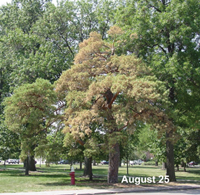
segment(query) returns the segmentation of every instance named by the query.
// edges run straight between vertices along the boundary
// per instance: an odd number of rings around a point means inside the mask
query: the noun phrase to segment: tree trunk
[[[167,137],[166,146],[166,154],[167,160],[166,164],[167,166],[166,175],[170,176],[169,177],[169,180],[172,181],[176,181],[175,173],[174,164],[174,156],[173,145],[171,141],[168,139],[172,136],[169,135],[171,135],[170,133],[166,133],[166,139]]]
[[[184,172],[186,172],[186,164],[182,159],[181,165],[184,169]]]
[[[120,154],[119,166],[120,167],[122,167],[122,158]],[[121,143],[119,147],[120,147],[120,153],[122,152],[122,148]]]
[[[82,161],[80,161],[80,170],[82,170]]]
[[[162,169],[165,170],[166,168],[166,162],[163,162],[162,165]]]
[[[120,159],[119,163],[119,167],[123,166],[122,165],[122,161]]]
[[[179,166],[180,165],[176,164],[177,171],[179,171]]]
[[[84,168],[84,172],[83,176],[88,176],[90,181],[92,180],[92,157],[89,158],[85,157],[84,161],[85,165]]]
[[[128,152],[127,155],[127,175],[129,175],[128,166],[129,164],[128,161],[129,163],[128,158]]]
[[[113,145],[111,149],[110,147],[109,156],[109,163],[108,178],[108,183],[118,183],[118,169],[120,158],[120,151],[119,144],[117,143]]]
[[[186,172],[186,163],[184,163],[184,172]]]
[[[29,158],[28,155],[24,163],[25,169],[25,175],[29,175]]]
[[[158,166],[158,161],[156,159],[155,163],[155,166]]]
[[[35,167],[36,162],[35,161],[34,156],[30,156],[29,159],[30,157],[29,164],[29,170],[32,171],[36,171],[36,165]]]

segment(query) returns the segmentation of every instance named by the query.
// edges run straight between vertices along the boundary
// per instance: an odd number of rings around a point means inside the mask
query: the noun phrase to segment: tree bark
[[[169,138],[171,137],[171,133],[166,133],[166,139],[167,137],[166,146],[166,155],[167,159],[166,166],[167,164],[166,170],[167,168],[166,172],[166,176],[167,175],[169,176],[169,180],[172,181],[176,181],[175,173],[174,164],[174,156],[173,145],[170,139]]]
[[[35,161],[34,156],[30,156],[29,159],[30,157],[29,164],[29,170],[32,171],[36,171],[36,165],[35,167],[36,162]]]
[[[182,159],[181,165],[184,169],[184,172],[186,172],[186,164]]]
[[[184,163],[184,172],[186,172],[186,163]]]
[[[122,166],[122,162],[120,158],[119,165],[120,168]]]
[[[120,151],[119,144],[117,143],[115,144],[110,148],[109,155],[109,163],[108,178],[108,183],[118,183],[118,169],[120,158]]]
[[[158,166],[158,161],[156,159],[155,163],[155,166]]]
[[[84,161],[85,165],[84,168],[84,172],[83,176],[88,176],[90,181],[92,181],[92,157],[89,158],[85,157]]]
[[[162,169],[165,170],[166,168],[166,162],[163,162],[162,165]]]
[[[128,154],[127,152],[127,175],[129,175],[128,164],[129,166]]]
[[[180,165],[176,164],[177,171],[179,171],[179,166]]]
[[[29,156],[27,156],[27,158],[24,163],[25,169],[25,175],[29,175]]]
[[[80,161],[80,170],[82,170],[82,161]]]

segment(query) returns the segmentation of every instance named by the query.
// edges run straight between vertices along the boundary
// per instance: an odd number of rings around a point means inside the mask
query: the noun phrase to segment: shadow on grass
[[[159,166],[130,166],[127,168],[131,169],[135,169],[133,168],[137,169],[139,168],[146,169],[157,169],[155,170],[160,169],[162,168]],[[124,167],[120,167],[125,169],[128,167],[122,166]]]
[[[182,171],[175,172],[178,173],[185,173],[192,174],[195,176],[190,175],[189,177],[189,175],[185,176],[177,176],[177,178],[181,183],[187,181],[187,183],[200,183],[200,169],[194,169],[189,168],[186,172]]]
[[[1,176],[14,177],[18,177],[18,178],[22,177],[39,178],[37,179],[41,178],[51,179],[60,179],[66,182],[66,180],[70,180],[69,172],[60,174],[61,173],[45,173],[31,172],[28,176],[24,174],[26,173],[16,170],[6,170],[4,171],[0,171],[0,178]],[[84,176],[83,178],[81,173],[81,176],[80,174],[75,176],[78,182],[84,182],[82,181],[89,182],[90,182],[88,178],[87,180]],[[94,175],[94,181],[98,181],[103,179],[107,177],[102,176],[98,176]],[[106,181],[105,179],[104,181]],[[51,182],[50,184],[52,184]],[[98,178],[100,179],[97,179]]]
[[[194,180],[189,180],[191,181],[187,180],[186,181],[184,180],[182,181],[178,180],[178,183],[185,184],[200,184],[200,181]]]
[[[4,175],[13,177],[20,176],[23,172],[21,170],[4,170],[0,171],[0,176],[3,175],[1,176],[6,176]]]
[[[75,186],[78,187],[90,188],[101,189],[105,188],[107,186],[112,186],[112,184],[108,184],[107,181],[108,180],[95,180],[91,181],[87,180],[80,180],[79,182],[78,178],[75,182]],[[71,184],[71,180],[62,180],[64,181],[56,182],[51,182],[53,183],[49,182],[44,184],[45,183],[41,183],[38,185],[41,185],[51,187],[51,186],[53,187],[66,186],[70,186],[68,187],[72,186]]]
[[[64,167],[66,166],[61,166],[63,167],[59,166],[57,167],[55,166],[51,167],[36,167],[37,170],[41,170],[45,172],[63,172],[63,170],[69,170],[70,172],[70,167],[68,166]]]
[[[200,177],[196,177],[188,176],[190,177],[186,176],[188,177],[182,176],[176,176],[177,180],[181,181],[182,179],[182,181],[193,182],[200,182]]]
[[[30,171],[29,173],[29,177],[47,178],[70,178],[69,174],[70,172],[68,169],[65,173],[62,169],[62,172],[54,171],[46,171],[42,169],[38,169],[38,171]],[[0,175],[6,175],[10,177],[22,177],[26,176],[25,174],[25,170],[21,169],[22,170],[7,169],[3,171],[0,171]],[[107,169],[94,169],[93,171],[94,179],[99,178],[106,178],[107,176]],[[128,174],[131,176],[143,177],[147,177],[150,175],[147,173],[140,173],[136,172],[138,173],[133,174],[135,173]],[[77,178],[81,177],[83,173],[83,171],[81,170],[77,171],[75,171],[75,174]],[[119,176],[121,177],[124,175],[128,175],[125,173],[119,173]],[[128,169],[132,169],[136,168],[137,169],[141,167],[132,167]],[[199,173],[200,175],[200,172]]]
[[[194,170],[189,170],[186,172],[191,173],[195,174],[200,175],[200,170],[198,170],[192,169]]]
[[[41,175],[33,174],[28,175],[31,177],[44,178],[69,178],[67,179],[71,178],[67,175],[63,175],[65,174],[62,175],[56,174],[43,174]]]
[[[200,167],[196,167],[192,168],[194,167],[188,167],[190,168],[186,168],[186,172],[183,170],[175,171],[178,173],[188,173],[191,174],[189,173],[197,175],[200,177]]]
[[[28,176],[26,174],[25,176],[25,171],[13,170],[2,170],[4,171],[0,171],[0,176],[17,177],[30,177],[45,178],[64,178],[69,177],[69,174],[65,173],[62,174],[58,173],[52,173],[48,174],[39,172],[30,172]]]

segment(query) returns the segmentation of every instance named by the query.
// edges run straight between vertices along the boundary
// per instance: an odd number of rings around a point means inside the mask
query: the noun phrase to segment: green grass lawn
[[[69,174],[70,170],[70,165],[51,165],[51,167],[46,167],[43,164],[42,167],[37,167],[37,172],[30,172],[30,176],[25,176],[24,171],[22,165],[6,165],[5,169],[3,165],[0,165],[0,193],[9,192],[18,192],[37,191],[60,190],[64,190],[100,188],[110,188],[117,187],[114,185],[108,185],[106,181],[107,175],[108,165],[103,165],[93,166],[94,181],[90,182],[86,178],[82,177],[83,170],[79,170],[79,165],[74,165],[76,178],[76,185],[71,187],[70,182],[70,178]],[[129,176],[134,177],[149,177],[156,176],[165,175],[165,171],[159,166],[157,167],[153,166],[141,165],[129,167]],[[196,167],[192,168],[188,168],[186,173],[181,170],[176,173],[176,177],[179,182],[192,183],[200,183],[200,167]],[[126,175],[128,169],[124,166],[119,168],[119,183],[121,180],[123,175]]]

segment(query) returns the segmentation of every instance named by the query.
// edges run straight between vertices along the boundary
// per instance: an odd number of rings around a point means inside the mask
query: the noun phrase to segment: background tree
[[[155,165],[158,166],[158,162],[165,162],[166,160],[166,155],[165,138],[164,134],[160,135],[159,134],[157,130],[158,129],[153,129],[148,125],[146,125],[141,128],[139,133],[138,134],[139,144],[138,142],[137,149],[139,153],[143,153],[146,151],[147,151],[154,155]]]
[[[127,132],[125,132],[126,136],[125,140],[124,138],[124,143],[120,145],[123,148],[120,151],[121,159],[124,159],[125,165],[126,163],[127,171],[127,175],[129,175],[129,171],[128,168],[130,164],[129,161],[134,159],[135,155],[136,146],[138,142],[137,132],[134,132],[134,134],[131,134]]]
[[[84,138],[76,139],[74,139],[73,135],[69,133],[66,134],[64,141],[65,146],[68,148],[69,148],[68,155],[77,160],[78,160],[78,158],[81,163],[84,159],[84,169],[83,176],[85,176],[89,177],[89,180],[92,180],[93,173],[92,172],[92,161],[96,159],[96,157],[98,157],[103,150],[105,146],[103,142],[103,137],[105,136],[98,131],[96,131],[97,127],[99,129],[100,127],[95,124],[95,123],[90,125],[91,133],[90,135],[85,135]]]
[[[199,11],[200,4],[198,0],[190,1],[185,0],[157,1],[131,1],[127,1],[119,8],[118,17],[118,23],[125,27],[127,34],[127,50],[132,53],[135,53],[137,56],[142,57],[153,70],[158,79],[165,82],[169,92],[168,96],[172,104],[171,108],[175,114],[171,116],[171,119],[175,125],[182,127],[182,121],[187,118],[184,116],[193,116],[193,123],[199,123],[199,108],[198,110],[199,84],[199,26],[200,22]],[[169,176],[171,181],[175,181],[174,167],[173,163],[173,132],[169,132],[166,134],[167,140],[167,150],[166,148],[168,158],[167,173]],[[189,127],[192,123],[188,123]]]
[[[16,89],[11,97],[6,98],[4,103],[5,107],[5,121],[9,129],[19,134],[22,143],[21,148],[22,152],[21,153],[21,158],[25,160],[27,156],[30,157],[30,164],[26,163],[28,164],[31,170],[36,170],[35,166],[34,155],[34,149],[37,147],[39,140],[43,140],[46,136],[48,131],[48,127],[54,122],[56,115],[55,116],[56,107],[52,105],[55,104],[57,99],[54,91],[53,90],[53,86],[48,81],[41,79],[37,79],[35,83],[31,84],[26,84]]]
[[[94,32],[90,34],[90,38],[80,44],[80,50],[75,59],[75,65],[69,70],[65,71],[57,82],[56,89],[57,93],[60,95],[66,96],[67,107],[65,111],[65,126],[63,132],[67,133],[71,133],[74,138],[78,140],[83,138],[91,133],[90,124],[95,122],[102,126],[102,130],[106,135],[108,141],[109,155],[109,164],[108,183],[114,183],[118,182],[118,169],[120,157],[119,150],[119,145],[123,140],[122,129],[133,130],[135,122],[139,120],[149,121],[155,114],[162,116],[166,123],[164,128],[173,128],[164,113],[155,106],[155,102],[161,98],[159,91],[163,92],[162,83],[156,81],[155,77],[150,75],[148,68],[138,59],[133,55],[126,55],[116,56],[117,48],[120,47],[120,42],[117,42],[117,36],[123,33],[120,28],[114,26],[109,31],[112,42],[110,43],[106,42],[101,39],[101,35]]]
[[[56,163],[62,159],[66,159],[66,155],[68,151],[68,150],[63,144],[64,134],[59,130],[60,131],[51,128],[53,127],[51,127],[47,136],[42,139],[38,140],[38,144],[34,151],[35,152],[35,156],[41,159],[41,160],[45,160],[45,162],[46,166],[50,166],[50,163]]]
[[[1,30],[0,35],[2,56],[0,56],[1,60],[2,74],[6,78],[2,80],[2,87],[8,91],[12,92],[14,88],[26,83],[32,83],[38,78],[42,78],[50,80],[52,83],[59,78],[63,70],[67,69],[71,66],[74,56],[78,50],[78,43],[89,36],[90,32],[95,30],[102,33],[103,38],[107,36],[105,34],[108,29],[114,12],[114,3],[107,1],[91,1],[93,0],[72,2],[70,1],[61,1],[57,7],[48,0],[25,1],[23,0],[13,0],[12,3],[1,7],[0,12],[1,17],[0,22]],[[105,12],[105,16],[106,22],[103,22],[102,16]]]
[[[90,31],[95,30],[101,32],[103,37],[109,27],[111,18],[113,17],[114,9],[114,4],[109,1],[77,1],[76,3],[68,1],[63,1],[59,3],[57,7],[48,0],[25,1],[23,0],[13,0],[10,4],[0,7],[0,24],[1,28],[0,35],[0,94],[0,102],[2,102],[5,97],[13,93],[14,89],[26,83],[31,83],[35,82],[37,78],[42,78],[47,79],[52,83],[59,78],[63,70],[67,69],[71,66],[74,56],[78,49],[78,43],[89,36]],[[108,12],[103,19],[100,14]],[[1,113],[3,113],[3,109],[1,107]]]
[[[21,144],[20,139],[18,134],[7,129],[6,124],[5,126],[3,116],[0,120],[1,121],[0,126],[0,156],[3,161],[4,159],[4,163],[5,165],[5,161],[10,158],[19,159],[20,152],[20,148]]]

